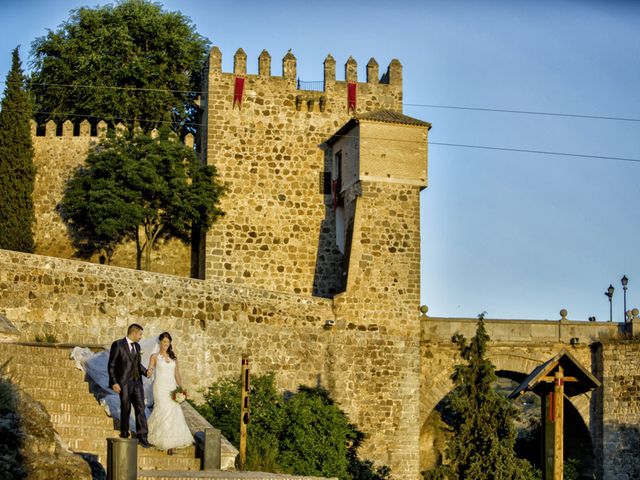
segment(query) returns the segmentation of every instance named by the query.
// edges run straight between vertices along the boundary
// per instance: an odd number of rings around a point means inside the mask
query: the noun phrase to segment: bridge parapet
[[[560,342],[570,344],[587,344],[598,341],[627,338],[630,323],[570,321],[563,319],[555,321],[549,320],[485,319],[485,327],[490,337],[492,342],[511,343],[537,343]],[[421,340],[433,343],[450,343],[454,334],[461,334],[468,338],[473,337],[476,329],[477,319],[473,318],[453,318],[431,317],[423,316],[421,320]]]

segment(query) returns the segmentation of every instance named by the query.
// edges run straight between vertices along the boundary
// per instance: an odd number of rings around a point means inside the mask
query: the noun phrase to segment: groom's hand
[[[120,385],[116,383],[111,387],[113,391],[119,394],[120,392],[121,394],[121,389]]]
[[[149,379],[153,374],[153,368],[149,368],[148,370],[147,368],[147,375],[146,375]]]

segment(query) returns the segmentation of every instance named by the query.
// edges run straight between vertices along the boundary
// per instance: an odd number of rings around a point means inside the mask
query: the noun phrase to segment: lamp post
[[[621,279],[621,283],[623,287],[624,308],[624,320],[626,323],[627,318],[626,307],[626,294],[628,282],[628,279],[625,274]]]
[[[608,297],[610,305],[610,322],[612,322],[612,297],[615,289],[614,288],[612,285],[613,284],[610,284],[606,292],[603,293]]]

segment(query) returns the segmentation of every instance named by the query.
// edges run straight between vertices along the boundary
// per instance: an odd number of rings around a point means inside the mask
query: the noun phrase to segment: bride
[[[181,385],[181,381],[177,359],[171,345],[172,337],[167,331],[159,335],[159,352],[151,355],[149,363],[149,368],[155,376],[153,386],[154,408],[148,419],[148,441],[158,449],[167,450],[171,455],[174,448],[181,448],[189,446],[193,443],[193,437],[185,420],[180,404],[171,398],[171,393],[176,387]]]

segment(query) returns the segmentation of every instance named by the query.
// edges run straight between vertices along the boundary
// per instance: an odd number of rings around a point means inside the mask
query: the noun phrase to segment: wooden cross
[[[564,412],[564,384],[567,382],[578,382],[577,377],[564,376],[564,369],[559,365],[557,370],[553,376],[547,376],[540,378],[541,382],[549,383],[553,384],[553,391],[549,391],[542,402],[542,414],[544,430],[545,448],[543,461],[545,465],[544,472],[544,480],[563,480],[563,434]],[[548,456],[549,448],[552,444],[552,455]],[[546,411],[548,407],[548,416]]]

